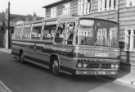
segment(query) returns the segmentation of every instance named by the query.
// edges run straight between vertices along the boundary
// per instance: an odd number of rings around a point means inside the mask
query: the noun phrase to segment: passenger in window
[[[48,31],[47,38],[51,39],[52,37],[50,28]]]
[[[62,28],[60,27],[58,27],[56,35],[57,38],[60,38],[60,34],[62,33]]]
[[[67,37],[67,42],[68,44],[72,44],[73,40],[74,27],[74,24],[70,24],[68,28]]]
[[[64,38],[64,34],[65,26],[66,25],[62,24],[58,27],[58,33],[60,38]]]
[[[47,38],[51,38],[51,34],[47,34]]]

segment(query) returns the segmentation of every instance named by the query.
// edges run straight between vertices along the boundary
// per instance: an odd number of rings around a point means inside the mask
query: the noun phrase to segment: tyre
[[[118,76],[116,75],[112,75],[107,77],[111,80],[115,80]]]
[[[59,69],[60,71],[59,65],[59,61],[55,59],[54,59],[52,63],[52,67],[51,65],[52,69],[51,67],[52,72],[56,75],[59,75]]]

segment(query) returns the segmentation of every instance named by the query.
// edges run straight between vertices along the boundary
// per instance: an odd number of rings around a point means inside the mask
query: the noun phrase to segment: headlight
[[[86,68],[87,66],[87,64],[83,64],[83,67]]]
[[[112,68],[118,69],[119,67],[119,65],[117,64],[112,64],[111,67]]]
[[[82,66],[82,63],[78,63],[77,66],[79,68],[83,67]]]
[[[115,68],[115,64],[114,66],[112,63],[111,68]]]
[[[117,68],[118,70],[119,67],[118,63],[117,65],[116,63],[115,68]]]
[[[80,59],[79,61],[78,59],[77,66],[79,68],[86,68],[88,65],[85,60]]]

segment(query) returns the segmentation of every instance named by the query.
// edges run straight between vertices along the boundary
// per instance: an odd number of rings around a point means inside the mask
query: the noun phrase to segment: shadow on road
[[[80,76],[82,75],[76,75],[76,76],[64,73],[60,73],[59,75],[54,75],[50,70],[39,66],[28,62],[24,62],[26,63],[22,63],[29,67],[36,68],[39,70],[49,74],[56,77],[66,80],[68,80],[76,82],[93,82],[97,81],[100,82],[104,82],[105,83],[114,81],[114,79],[108,77],[102,76],[91,76],[93,75],[89,76],[88,75],[82,76],[84,75]]]
[[[76,81],[85,82],[89,82],[93,81],[94,83],[94,81],[105,82],[110,82],[114,80],[114,79],[108,77],[100,76],[74,76],[63,73],[59,73],[61,74],[58,76],[55,75],[49,70],[39,66],[28,62],[23,63],[23,64],[18,62],[12,55],[6,52],[2,51],[0,51],[0,55],[4,55],[2,56],[4,61],[5,60],[8,58],[11,58],[11,61],[13,61],[19,64],[21,64],[32,68],[36,68],[39,69],[39,70],[52,75],[56,77],[63,78],[61,79]],[[126,74],[123,73],[118,76],[119,77],[123,76]]]

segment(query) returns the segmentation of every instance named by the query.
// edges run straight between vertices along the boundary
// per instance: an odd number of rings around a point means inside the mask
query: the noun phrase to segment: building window
[[[135,6],[135,0],[127,0],[127,7],[130,7]]]
[[[133,46],[134,44],[133,48],[135,49],[135,30],[133,30]]]
[[[90,14],[91,6],[91,0],[78,0],[78,15],[86,15]]]
[[[98,0],[98,11],[112,10],[117,8],[117,0]]]
[[[51,18],[55,18],[56,16],[56,7],[52,7],[51,10]]]
[[[23,26],[19,26],[15,27],[15,28],[13,36],[13,39],[17,40],[21,40],[23,35]]]
[[[102,0],[98,0],[98,10],[101,11],[102,11]]]
[[[41,32],[42,26],[33,26],[31,34],[31,39],[38,40],[40,40],[41,36]]]
[[[55,36],[55,34],[56,26],[52,25],[54,26],[46,26],[43,31],[43,40],[52,40]]]
[[[70,15],[70,3],[65,3],[63,6],[63,15]]]
[[[51,8],[47,8],[46,10],[45,8],[45,14],[47,18],[51,17]]]
[[[125,31],[125,50],[134,51],[135,51],[135,29],[133,28],[130,29]]]

